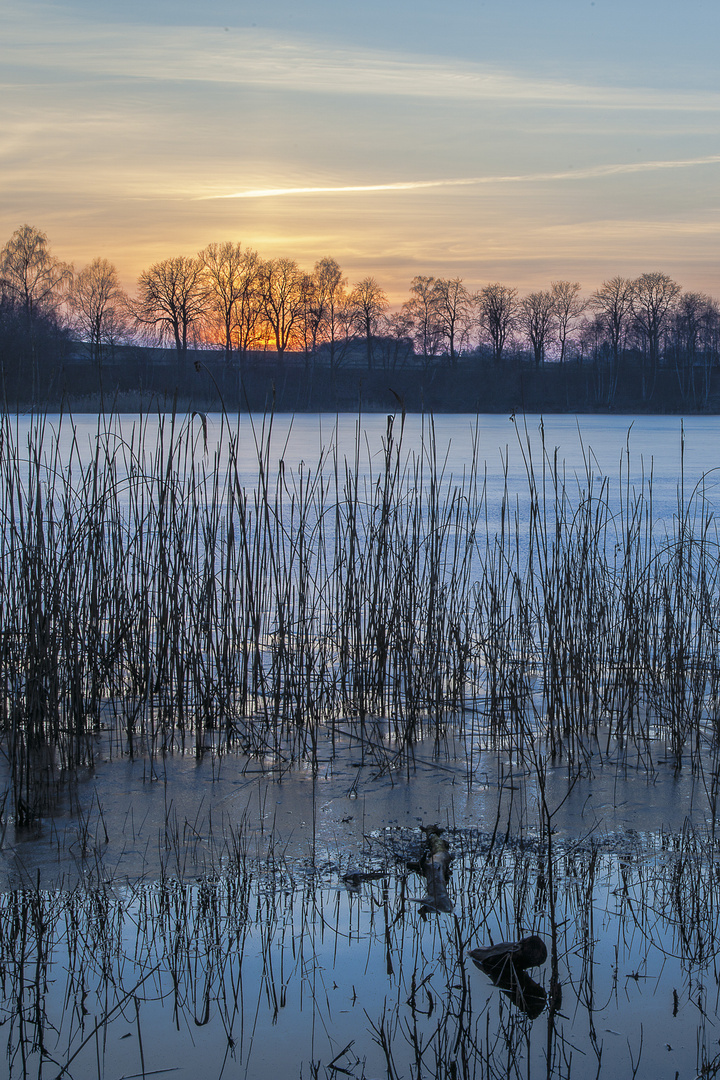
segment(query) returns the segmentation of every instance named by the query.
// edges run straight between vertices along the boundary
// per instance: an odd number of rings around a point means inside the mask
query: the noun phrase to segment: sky
[[[687,288],[720,297],[720,4],[711,0],[369,0],[123,0],[0,0],[0,246],[22,222],[47,232],[54,254],[80,268],[98,255],[113,261],[130,291],[143,268],[172,255],[192,255],[212,241],[235,240],[267,257],[289,256],[308,269],[324,256],[336,257],[351,284],[371,274],[395,303],[401,303],[415,274],[462,278],[471,289],[498,280],[526,291],[548,287],[552,279],[578,280],[587,294],[608,278],[661,270]]]

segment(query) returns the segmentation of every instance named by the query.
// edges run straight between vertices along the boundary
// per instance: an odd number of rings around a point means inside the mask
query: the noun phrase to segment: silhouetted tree
[[[379,321],[388,308],[389,304],[385,293],[374,277],[368,277],[355,284],[349,298],[349,306],[353,323],[358,333],[364,338],[366,345],[367,364],[370,370],[373,366],[373,340],[377,333]]]
[[[521,299],[519,308],[518,323],[533,350],[535,363],[538,367],[543,363],[548,343],[550,339],[555,315],[554,299],[550,291],[540,291],[529,294]]]
[[[706,402],[709,393],[711,369],[717,357],[712,345],[720,315],[717,302],[706,295],[694,292],[685,292],[678,298],[671,316],[668,329],[669,349],[673,357],[680,391],[684,399],[691,399],[693,403]]]
[[[558,341],[560,345],[560,364],[564,363],[568,336],[578,321],[585,309],[586,303],[580,296],[581,285],[577,282],[561,281],[552,281],[551,286],[551,292],[554,310]]]
[[[519,310],[516,289],[497,283],[491,283],[480,290],[476,298],[479,325],[488,336],[492,344],[494,361],[500,364],[510,335],[517,324]]]
[[[208,314],[218,323],[221,330],[225,360],[230,362],[234,350],[238,350],[243,358],[255,342],[255,334],[261,312],[261,297],[260,282],[261,260],[257,253],[251,249],[244,250],[241,244],[228,241],[221,243],[212,243],[202,250],[198,257],[203,267],[208,295]]]
[[[98,364],[102,359],[104,346],[113,344],[122,336],[127,326],[128,297],[121,288],[116,269],[108,260],[97,258],[75,276],[68,294],[68,304],[75,330],[88,342],[91,360]]]
[[[658,272],[642,274],[633,282],[631,300],[632,313],[637,327],[641,334],[646,346],[648,365],[643,365],[643,400],[651,397],[653,393],[659,360],[661,336],[673,304],[681,292],[681,287],[666,275]]]
[[[620,369],[620,356],[627,332],[632,312],[633,281],[617,276],[604,282],[600,288],[590,297],[590,305],[602,322],[608,335],[612,356],[612,369],[607,394],[607,401],[609,405],[615,400]]]
[[[39,349],[41,337],[45,342],[61,331],[57,310],[72,279],[72,267],[51,254],[46,234],[34,227],[24,224],[15,231],[0,253],[0,293],[6,306],[6,317],[21,317],[24,331],[15,334],[15,358],[19,364],[27,363],[31,368],[32,394],[34,400],[39,390]]]
[[[306,298],[309,285],[308,276],[303,272],[295,261],[287,258],[281,258],[262,262],[260,279],[261,283],[263,316],[269,336],[273,338],[279,359],[283,360],[285,352],[294,344],[300,344],[302,340],[302,321],[306,306]]]
[[[386,314],[383,321],[385,334],[382,345],[384,364],[387,368],[394,369],[414,357],[413,331],[414,329],[412,317],[403,307],[400,311]]]
[[[426,359],[437,355],[442,341],[442,329],[438,313],[439,297],[436,278],[429,276],[417,276],[412,279],[410,287],[411,298],[403,305],[403,311],[409,319],[412,327],[411,335],[414,340],[416,352]]]
[[[138,283],[138,297],[130,305],[131,311],[140,325],[153,327],[161,340],[168,338],[174,342],[179,360],[185,360],[189,341],[194,331],[198,331],[208,312],[209,294],[204,273],[204,266],[200,259],[178,256],[155,264],[141,274]]]
[[[342,317],[347,300],[345,289],[347,282],[337,261],[329,256],[317,261],[307,283],[306,294],[306,310],[304,322],[305,355],[314,355],[320,344],[327,343],[331,366],[335,367],[338,360],[338,346],[343,340],[347,343],[347,321]]]
[[[25,224],[15,231],[0,253],[0,278],[3,294],[22,310],[29,328],[35,314],[45,314],[56,311],[72,278],[72,267],[53,256],[49,249],[47,235],[36,228]]]
[[[447,349],[451,364],[455,365],[457,358],[457,349],[467,343],[472,315],[471,298],[461,279],[446,279],[438,278],[435,285],[436,299],[436,317],[442,338],[447,344]]]

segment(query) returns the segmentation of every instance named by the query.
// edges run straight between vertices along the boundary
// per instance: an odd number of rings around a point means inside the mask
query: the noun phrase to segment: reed
[[[31,873],[23,886],[0,894],[0,1017],[10,1078],[152,1074],[176,1059],[225,1076],[236,1061],[249,1076],[273,1049],[287,1017],[307,1014],[295,1061],[299,1076],[409,1076],[416,1078],[567,1077],[658,1074],[658,1048],[632,1020],[651,984],[690,1047],[678,1070],[714,1075],[719,887],[715,822],[720,774],[719,541],[707,490],[678,488],[677,513],[661,531],[654,521],[652,474],[632,482],[628,448],[616,479],[598,478],[589,449],[583,474],[568,478],[556,453],[518,424],[526,471],[522,501],[507,475],[497,527],[477,453],[461,477],[449,476],[428,417],[420,449],[406,449],[403,417],[389,418],[379,456],[364,444],[359,420],[354,456],[342,460],[332,439],[315,464],[291,464],[268,415],[251,424],[224,415],[214,444],[205,416],[168,414],[100,418],[90,447],[81,446],[72,417],[34,417],[22,437],[19,418],[0,418],[0,740],[8,765],[1,835],[36,824],[96,757],[142,756],[155,778],[169,754],[228,755],[277,775],[301,761],[313,767],[349,748],[391,783],[429,747],[435,760],[462,758],[470,787],[489,748],[498,762],[497,820],[491,834],[458,829],[448,808],[454,914],[426,919],[409,899],[415,891],[407,864],[419,835],[394,829],[366,839],[368,878],[353,892],[341,884],[347,852],[324,864],[313,827],[309,862],[289,862],[273,821],[253,833],[247,812],[204,836],[177,812],[167,784],[157,880],[107,883],[101,861],[109,833],[102,809],[76,811],[73,852],[85,885],[46,891]],[[569,842],[554,833],[563,805],[581,777],[603,770],[650,779],[667,768],[688,771],[710,825],[657,836]],[[466,961],[469,948],[533,932],[547,939],[549,1006],[540,1022],[524,1015]],[[253,480],[243,475],[241,441],[251,436],[257,453]],[[564,769],[564,788],[550,783]]]
[[[720,722],[720,566],[715,518],[702,482],[689,494],[679,487],[677,513],[660,535],[653,520],[652,475],[632,483],[628,452],[616,483],[595,478],[591,451],[586,452],[585,474],[568,479],[556,453],[517,424],[527,480],[522,505],[507,481],[496,529],[477,454],[460,478],[448,475],[428,417],[420,449],[406,451],[402,418],[389,417],[379,459],[363,443],[359,420],[354,458],[341,460],[332,440],[314,465],[292,465],[275,442],[272,415],[252,423],[257,476],[249,483],[240,466],[241,418],[221,417],[214,445],[204,416],[100,416],[92,445],[81,448],[71,415],[33,418],[23,439],[18,417],[0,418],[0,716],[2,744],[10,764],[8,806],[18,827],[42,817],[58,788],[91,764],[100,744],[113,756],[242,752],[278,769],[301,759],[314,763],[347,731],[377,768],[411,770],[417,741],[431,737],[437,754],[461,745],[471,777],[477,755],[485,747],[512,747],[525,754],[529,736],[573,776],[608,762],[653,773],[661,759],[695,771],[715,806]]]
[[[450,917],[423,919],[416,906],[406,906],[407,870],[402,853],[421,841],[411,833],[384,832],[382,851],[367,852],[368,866],[383,870],[351,893],[338,886],[338,869],[309,873],[260,853],[186,879],[167,873],[159,881],[47,891],[33,884],[0,895],[0,1011],[10,1080],[37,1075],[99,1077],[185,1066],[219,1078],[228,1067],[257,1077],[276,1075],[280,1063],[289,1075],[455,1077],[477,1080],[540,1074],[577,1080],[631,1074],[634,1069],[656,1072],[669,1060],[681,1075],[714,1067],[718,890],[715,844],[708,835],[688,828],[681,834],[629,841],[620,853],[607,844],[556,841],[551,854],[542,840],[502,843],[470,830],[447,830],[455,856],[451,886],[457,909]],[[554,944],[563,1000],[533,1021],[466,957],[471,947],[535,932]],[[532,973],[549,990],[553,976],[550,963]]]

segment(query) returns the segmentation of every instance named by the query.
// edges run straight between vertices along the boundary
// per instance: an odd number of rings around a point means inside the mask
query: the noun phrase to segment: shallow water
[[[7,822],[0,852],[0,887],[74,888],[78,883],[109,884],[174,877],[182,879],[220,872],[239,835],[248,858],[261,863],[273,849],[286,860],[342,863],[361,854],[366,836],[386,828],[415,828],[434,824],[517,838],[539,835],[542,829],[541,794],[533,761],[514,750],[474,749],[467,739],[457,740],[451,723],[442,743],[421,739],[404,767],[389,767],[369,755],[361,739],[321,730],[317,745],[318,769],[302,762],[285,766],[232,751],[209,749],[199,760],[193,750],[132,758],[110,752],[107,733],[96,738],[95,765],[57,784],[54,806],[37,825],[20,829]],[[689,768],[678,770],[658,739],[652,771],[643,757],[603,736],[579,776],[567,763],[542,760],[547,803],[553,812],[553,831],[563,842],[578,843],[588,838],[611,847],[615,838],[645,838],[654,845],[663,834],[679,834],[687,822],[709,834],[715,825],[709,778],[699,777]],[[0,762],[0,787],[10,788],[6,761]]]
[[[323,769],[274,772],[240,755],[168,755],[159,762],[108,760],[65,793],[65,805],[33,835],[6,835],[2,851],[4,890],[0,898],[0,969],[4,974],[2,1010],[11,1080],[42,1074],[88,1080],[149,1075],[170,1068],[180,1076],[307,1077],[509,1077],[544,1074],[549,1056],[554,1077],[625,1076],[641,1061],[639,1076],[694,1076],[720,1053],[715,1019],[718,1009],[717,933],[720,914],[720,859],[707,799],[699,780],[659,762],[652,778],[618,752],[573,782],[566,767],[549,765],[544,776],[546,800],[553,815],[550,841],[544,828],[537,777],[528,763],[502,753],[483,753],[472,777],[458,754],[420,743],[410,774],[388,775],[363,760],[358,744],[337,747]],[[531,1020],[466,955],[477,946],[534,933],[546,940],[552,959],[528,974],[549,991],[554,944],[563,1002]],[[454,858],[449,885],[452,913],[421,916],[424,880],[413,866],[425,843],[420,825],[441,824]]]
[[[4,895],[0,909],[5,993],[3,1008],[11,1077],[37,1075],[42,1045],[48,1075],[69,1064],[67,1074],[78,1078],[148,1076],[169,1068],[182,1076],[304,1076],[413,1077],[628,1076],[639,1062],[639,1076],[693,1076],[717,1065],[718,973],[715,956],[718,886],[712,849],[615,840],[613,853],[585,841],[555,848],[554,937],[550,918],[546,852],[542,844],[502,845],[473,830],[447,831],[455,859],[449,889],[455,913],[424,918],[415,900],[423,886],[402,861],[423,843],[418,831],[390,828],[368,834],[362,855],[304,863],[272,857],[257,864],[241,858],[217,874],[186,884],[173,879],[57,894],[27,889]],[[546,964],[528,973],[548,992],[554,950],[562,998],[533,1020],[472,964],[467,952],[477,946],[531,932],[541,935],[552,953]],[[350,887],[342,880],[347,868],[373,870],[372,880]],[[8,929],[25,927],[8,949]],[[37,953],[44,960],[39,988]]]

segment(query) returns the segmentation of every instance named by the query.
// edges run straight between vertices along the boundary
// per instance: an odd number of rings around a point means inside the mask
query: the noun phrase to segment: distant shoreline
[[[26,372],[5,369],[2,404],[9,411],[55,411],[65,407],[75,412],[130,411],[153,408],[205,411],[350,412],[473,413],[701,414],[720,414],[720,370],[698,369],[682,388],[679,372],[665,364],[657,370],[651,388],[644,379],[640,358],[629,355],[615,381],[608,363],[546,363],[539,367],[525,357],[514,357],[499,365],[484,356],[463,357],[452,367],[439,358],[370,370],[359,365],[334,368],[288,354],[282,364],[273,354],[256,355],[244,363],[226,361],[215,352],[191,351],[181,365],[170,350],[120,348],[99,366],[73,356],[41,371],[38,394],[33,398]]]
[[[272,354],[244,363],[227,363],[217,354],[199,351],[189,354],[182,367],[168,350],[121,350],[101,367],[72,358],[42,373],[39,393],[33,399],[26,374],[5,371],[2,404],[8,411],[55,411],[65,407],[77,413],[96,413],[101,410],[132,411],[154,408],[207,411],[278,411],[282,413],[342,413],[361,410],[365,413],[496,413],[680,415],[720,415],[720,371],[699,372],[682,394],[677,372],[666,365],[657,370],[651,391],[643,385],[641,368],[630,356],[611,390],[609,364],[545,364],[540,367],[521,357],[496,366],[486,357],[465,357],[452,367],[441,361],[371,369],[360,366],[332,368],[291,355],[281,364]]]

